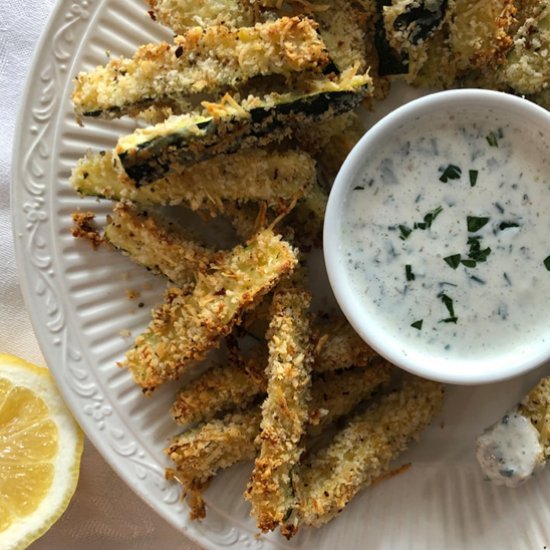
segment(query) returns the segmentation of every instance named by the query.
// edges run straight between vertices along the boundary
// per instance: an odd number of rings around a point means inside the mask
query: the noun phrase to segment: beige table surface
[[[54,0],[0,0],[0,265],[3,273],[0,279],[0,352],[12,353],[37,364],[45,364],[34,336],[17,281],[11,226],[9,198],[10,170],[13,134],[28,65],[39,36],[54,5]],[[147,549],[166,550],[196,550],[200,547],[190,541],[164,521],[125,485],[97,452],[90,442],[86,441],[79,483],[76,493],[67,511],[48,533],[30,547],[34,550],[97,550]]]

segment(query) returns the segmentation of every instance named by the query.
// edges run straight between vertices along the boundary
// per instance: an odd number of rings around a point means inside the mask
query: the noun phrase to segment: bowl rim
[[[394,129],[430,113],[448,108],[488,108],[499,111],[502,116],[510,115],[516,120],[519,114],[527,120],[535,117],[540,125],[548,124],[548,140],[550,144],[550,113],[541,107],[527,100],[504,92],[479,89],[461,89],[436,92],[409,102],[399,107],[380,120],[367,131],[353,148],[339,170],[330,193],[325,215],[323,235],[323,252],[328,278],[336,299],[344,315],[359,335],[376,351],[400,368],[423,377],[447,383],[473,385],[500,381],[520,375],[537,367],[550,358],[550,339],[539,353],[534,353],[520,360],[509,353],[475,359],[450,359],[433,356],[433,361],[423,363],[418,360],[425,360],[426,356],[415,352],[414,346],[397,345],[398,339],[391,340],[377,335],[375,318],[361,312],[360,303],[347,281],[345,265],[340,254],[339,232],[342,206],[347,192],[352,185],[369,149],[378,147]]]

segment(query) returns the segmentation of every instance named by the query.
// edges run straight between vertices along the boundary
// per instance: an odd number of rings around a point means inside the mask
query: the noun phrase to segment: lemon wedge
[[[35,366],[13,356],[0,354],[0,549],[5,550],[17,550],[25,548],[45,532],[64,512],[76,488],[83,445],[83,434],[63,402],[47,369]]]

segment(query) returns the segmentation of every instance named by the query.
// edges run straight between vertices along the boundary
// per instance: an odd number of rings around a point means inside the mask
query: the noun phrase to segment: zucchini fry
[[[292,129],[311,121],[322,121],[354,109],[369,91],[370,77],[366,74],[358,76],[353,68],[341,74],[336,81],[327,78],[302,82],[309,90],[305,93],[292,92],[283,94],[272,93],[261,99],[252,95],[239,104],[227,94],[220,103],[203,103],[207,114],[188,114],[172,117],[164,122],[148,128],[138,129],[132,134],[120,138],[115,150],[126,172],[138,186],[161,178],[168,172],[178,171],[184,167],[224,153],[233,152],[241,148],[265,145],[290,135]]]
[[[477,439],[476,456],[484,474],[495,484],[510,487],[516,487],[522,484],[532,477],[535,472],[543,468],[550,457],[550,377],[545,377],[526,395],[518,405],[504,415],[502,419],[487,429]],[[511,446],[510,441],[516,441],[518,446]]]
[[[72,173],[71,184],[81,195],[96,196],[113,200],[129,200],[142,205],[177,205],[183,203],[193,210],[207,209],[223,211],[223,201],[264,201],[271,206],[277,206],[282,202],[289,202],[308,191],[316,179],[315,162],[308,154],[300,151],[270,152],[259,149],[250,149],[229,155],[221,155],[191,166],[180,173],[173,173],[146,186],[138,187],[126,176],[117,157],[108,151],[96,154],[90,152],[78,162]]]
[[[251,4],[247,1],[235,0],[219,0],[204,2],[198,2],[194,0],[146,0],[151,9],[150,14],[153,19],[173,30],[177,34],[183,34],[191,27],[199,26],[206,27],[211,25],[224,24],[230,27],[246,27],[254,24],[254,15]]]
[[[310,399],[311,369],[313,361],[308,313],[311,297],[302,287],[289,285],[275,290],[272,306],[272,319],[267,333],[269,354],[268,365],[266,372],[268,378],[267,397],[262,406],[261,447],[245,496],[252,506],[252,514],[256,519],[258,528],[265,532],[274,529],[283,522],[288,512],[295,506],[295,498],[290,481],[290,473],[298,461],[303,450],[300,443],[308,417],[308,407]]]
[[[176,400],[171,409],[171,415],[176,423],[184,425],[202,421],[208,421],[221,411],[225,411],[235,407],[244,408],[267,389],[267,382],[264,371],[265,367],[264,358],[257,355],[245,361],[245,365],[233,364],[211,368],[177,393]]]
[[[258,406],[243,412],[238,412],[226,415],[223,419],[216,419],[189,430],[173,439],[169,447],[164,452],[174,463],[177,469],[166,469],[166,479],[174,479],[182,485],[186,493],[190,494],[191,515],[193,519],[205,517],[205,506],[201,496],[209,481],[220,469],[227,468],[241,461],[253,459],[256,454],[257,449],[255,441],[259,432],[261,413]]]
[[[287,76],[295,72],[322,69],[329,61],[325,46],[316,31],[317,24],[310,19],[284,17],[274,21],[234,30],[224,25],[211,26],[205,29],[198,27],[188,30],[184,35],[175,37],[174,43],[149,44],[140,47],[132,58],[113,59],[106,66],[99,66],[89,72],[80,72],[76,78],[72,99],[76,116],[112,118],[139,113],[152,104],[178,105],[181,100],[195,94],[226,91],[246,83],[250,78],[275,74]]]
[[[405,450],[409,442],[418,438],[422,430],[430,423],[442,405],[443,387],[438,383],[419,379],[404,384],[402,389],[383,397],[363,413],[356,415],[344,430],[338,433],[332,442],[309,459],[294,472],[293,481],[299,500],[299,505],[289,521],[289,532],[296,530],[298,523],[318,527],[326,523],[342,510],[347,503],[363,488],[369,485],[382,474],[388,471],[391,461]]]
[[[228,414],[222,419],[211,420],[186,431],[182,434],[173,438],[165,452],[174,463],[175,469],[168,469],[168,476],[182,484],[186,492],[192,495],[190,505],[197,501],[202,504],[191,512],[198,517],[204,517],[204,504],[200,495],[212,477],[220,470],[242,461],[254,459],[262,441],[256,436],[260,433],[261,411],[260,406],[253,406],[243,411]],[[331,373],[313,381],[312,388],[312,400],[309,413],[309,423],[306,429],[307,436],[315,436],[332,422],[352,411],[358,403],[371,396],[374,391],[389,380],[389,364],[381,362],[369,369],[351,370],[340,373]],[[229,379],[225,379],[220,387],[223,392],[223,383],[231,383]]]
[[[219,413],[228,411],[233,408],[244,408],[267,390],[267,381],[263,357],[256,356],[247,360],[244,366],[236,364],[211,368],[179,391],[171,410],[172,419],[179,424],[185,425],[209,420]],[[391,365],[379,356],[372,361],[367,368],[354,368],[323,373],[314,378],[312,389],[312,403],[309,414],[308,435],[317,435],[336,419],[348,413],[361,401],[369,396],[378,386],[389,381]],[[315,374],[315,363],[312,370]]]
[[[156,216],[149,212],[141,211],[130,205],[119,203],[114,208],[104,232],[105,239],[136,262],[144,266],[151,271],[162,274],[175,284],[185,288],[195,283],[197,274],[204,270],[213,257],[214,251],[198,244],[194,241],[189,239]]]
[[[346,320],[342,319],[333,330],[326,332],[321,328],[317,329],[322,333],[317,340],[314,352],[315,360],[315,368],[316,372],[324,372],[353,366],[362,367],[370,366],[373,359],[379,355],[369,346],[365,343]]]
[[[392,368],[391,364],[380,357],[373,361],[368,368],[357,368],[328,372],[322,375],[315,377],[312,386],[312,398],[309,416],[309,424],[307,428],[307,436],[319,436],[323,430],[338,419],[348,414],[362,401],[367,399],[381,386],[389,382]]]
[[[358,12],[350,0],[331,0],[329,8],[315,11],[314,18],[319,24],[319,33],[327,48],[331,60],[340,71],[356,66],[361,72],[368,68],[365,57],[366,48],[364,26],[360,20]],[[328,5],[324,0],[316,0],[315,4]]]
[[[537,7],[532,10],[532,14],[523,23],[513,38],[513,47],[507,57],[507,61],[498,70],[499,77],[506,87],[519,94],[537,94],[548,89],[550,82],[550,68],[548,57],[550,46],[550,2],[546,0],[538,3]]]
[[[483,2],[476,0],[455,0],[453,9],[452,18],[449,24],[449,44],[459,72],[475,69],[481,69],[491,66],[495,67],[504,61],[504,56],[512,44],[512,38],[509,33],[511,27],[514,23],[515,5],[515,0],[487,0]]]
[[[218,347],[222,338],[231,332],[234,326],[239,323],[243,312],[254,306],[258,299],[269,291],[297,265],[296,252],[270,230],[266,229],[259,233],[244,246],[240,245],[230,251],[219,253],[209,265],[207,271],[199,274],[197,283],[190,295],[178,288],[168,288],[164,303],[153,311],[153,319],[145,331],[137,337],[134,347],[126,353],[126,360],[120,364],[131,371],[135,381],[147,394],[167,380],[178,378],[193,361],[202,360],[210,349]]]

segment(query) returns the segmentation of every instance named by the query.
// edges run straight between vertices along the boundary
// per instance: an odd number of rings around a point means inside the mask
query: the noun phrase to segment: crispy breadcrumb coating
[[[550,377],[545,377],[524,397],[518,407],[518,412],[529,419],[532,424],[540,434],[539,440],[543,449],[545,460],[550,459]]]
[[[338,322],[332,323],[333,328],[327,330],[322,327],[318,327],[319,335],[314,351],[316,372],[320,372],[327,371],[355,366],[362,367],[370,365],[372,358],[379,356],[372,348],[365,343],[346,320],[342,319]]]
[[[192,517],[204,517],[204,503],[200,495],[211,478],[221,469],[229,467],[238,462],[251,459],[256,455],[256,446],[255,441],[259,431],[261,416],[260,409],[256,407],[246,411],[229,414],[222,419],[215,419],[189,430],[174,438],[165,452],[175,465],[176,469],[168,469],[166,473],[167,479],[176,479],[192,497],[191,501]]]
[[[235,407],[243,408],[247,406],[259,395],[266,392],[267,386],[267,380],[265,376],[266,358],[258,356],[245,360],[245,365],[235,364],[215,367],[207,371],[178,392],[176,400],[171,409],[172,418],[179,424],[191,424],[196,422],[211,420],[218,412],[228,410]]]
[[[167,474],[181,483],[187,493],[192,495],[190,505],[195,516],[204,517],[204,504],[200,495],[212,477],[220,470],[242,461],[254,459],[262,441],[256,436],[260,433],[261,411],[260,406],[253,406],[241,412],[228,414],[221,419],[211,420],[174,437],[165,452],[174,463],[175,470],[169,469]],[[382,361],[369,369],[352,369],[342,372],[329,373],[320,378],[315,379],[312,384],[312,395],[306,432],[309,437],[317,435],[332,422],[352,411],[358,403],[369,397],[381,385],[385,384],[389,378],[389,365]]]
[[[204,270],[213,257],[215,251],[201,245],[178,230],[166,221],[151,212],[140,210],[129,204],[116,204],[105,228],[104,239],[135,261],[153,272],[162,274],[175,284],[185,288],[195,283],[197,274]]]
[[[382,474],[388,471],[391,461],[404,451],[410,441],[417,439],[422,430],[430,423],[442,405],[443,387],[439,383],[417,379],[404,384],[402,389],[383,397],[364,412],[355,416],[344,430],[338,433],[331,443],[308,459],[293,473],[293,481],[299,501],[296,513],[288,520],[292,529],[301,524],[318,527],[326,523],[342,510],[347,503],[363,488],[369,485]]]
[[[290,201],[306,193],[316,180],[315,162],[307,153],[300,151],[269,152],[261,149],[249,149],[229,155],[220,155],[171,174],[146,186],[136,187],[124,172],[117,157],[109,151],[96,154],[90,152],[83,158],[79,160],[72,173],[71,184],[80,193],[115,200],[129,200],[144,205],[172,205],[185,204],[194,210],[206,209],[223,211],[223,201],[266,201],[269,205],[276,206],[285,201]]]
[[[151,9],[150,16],[156,21],[170,28],[177,34],[184,34],[189,27],[199,26],[204,27],[212,25],[222,24],[232,27],[244,27],[251,26],[254,22],[254,12],[250,2],[238,0],[210,0],[206,2],[194,0],[146,0]]]
[[[95,221],[95,214],[92,212],[81,212],[79,211],[72,214],[74,225],[71,230],[71,233],[74,238],[87,240],[91,243],[94,250],[97,250],[104,241],[103,237]]]
[[[340,71],[356,65],[361,72],[368,68],[365,56],[365,31],[358,13],[351,2],[347,0],[331,0],[328,4],[322,0],[315,0],[314,5],[328,5],[328,9],[320,9],[315,12],[314,17],[319,24],[319,32],[332,61]]]
[[[199,274],[197,284],[190,295],[178,288],[168,288],[164,303],[153,311],[153,319],[145,331],[137,337],[134,347],[126,353],[126,360],[120,365],[130,369],[136,382],[147,394],[165,381],[178,378],[193,361],[202,360],[210,349],[218,347],[222,338],[231,332],[234,326],[239,323],[243,312],[253,306],[259,298],[271,290],[278,282],[292,271],[297,263],[296,253],[287,243],[274,234],[272,230],[266,229],[258,234],[245,245],[239,245],[230,251],[221,253],[211,262],[206,272]]]
[[[372,361],[368,368],[356,368],[327,372],[315,378],[312,385],[312,398],[309,416],[309,424],[307,430],[308,436],[316,436],[337,419],[348,414],[362,401],[369,398],[379,387],[389,382],[392,368],[391,364],[380,357]]]
[[[501,81],[512,90],[520,94],[536,94],[548,89],[550,82],[550,2],[545,0],[538,3],[538,5],[525,20],[513,38],[513,47],[507,57],[507,61],[498,71]]]
[[[267,397],[262,406],[261,447],[245,496],[252,506],[252,514],[256,519],[258,528],[265,532],[274,529],[281,524],[289,511],[294,507],[295,499],[290,481],[290,472],[297,463],[303,450],[300,443],[308,417],[308,408],[310,399],[311,367],[313,361],[309,318],[310,294],[299,286],[288,285],[276,289],[272,304],[272,317],[267,335],[269,354],[268,366],[266,371],[268,379]]]
[[[261,75],[279,74],[287,76],[294,72],[322,69],[329,61],[326,49],[316,30],[318,24],[306,18],[293,18],[283,17],[277,20],[238,29],[232,29],[224,25],[211,26],[205,29],[198,27],[191,28],[183,35],[175,37],[174,43],[148,44],[140,47],[132,58],[113,59],[105,66],[99,66],[87,73],[83,71],[77,75],[72,96],[76,116],[99,116],[111,118],[142,111],[151,104],[176,104],[186,96],[208,92],[223,92],[243,84],[250,78]]]
[[[299,89],[286,93],[272,92],[262,97],[251,95],[239,102],[229,94],[225,94],[217,103],[202,101],[203,110],[172,117],[154,126],[139,128],[131,134],[120,137],[115,150],[126,172],[134,181],[136,185],[151,183],[169,173],[213,157],[219,154],[227,154],[241,149],[265,145],[282,140],[292,134],[292,130],[307,123],[326,120],[354,109],[370,91],[371,80],[368,74],[357,74],[356,68],[351,68],[336,76],[329,77],[319,76],[300,80]]]
[[[514,22],[515,8],[515,0],[488,0],[481,2],[477,0],[455,0],[452,20],[450,24],[450,47],[456,60],[458,70],[481,68],[497,64],[503,61],[504,55],[513,43],[509,31]]]

